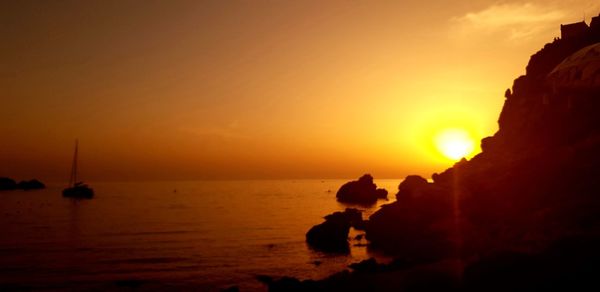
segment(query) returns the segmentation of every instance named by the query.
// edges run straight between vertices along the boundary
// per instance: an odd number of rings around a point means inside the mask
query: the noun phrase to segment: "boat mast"
[[[71,174],[69,184],[71,187],[74,186],[77,181],[77,166],[78,146],[78,141],[76,138],[75,144],[75,148],[72,166]]]

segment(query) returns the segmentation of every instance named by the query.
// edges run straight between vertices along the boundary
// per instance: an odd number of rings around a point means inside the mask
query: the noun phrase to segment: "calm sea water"
[[[94,183],[96,198],[86,201],[77,201],[63,198],[60,193],[63,186],[51,185],[46,190],[0,192],[0,288],[95,290],[123,289],[123,283],[141,283],[140,289],[189,289],[212,291],[238,284],[242,291],[265,291],[265,287],[254,279],[256,275],[291,276],[302,278],[321,278],[345,268],[350,263],[359,261],[373,256],[385,260],[383,256],[370,253],[365,247],[353,246],[350,255],[330,255],[312,251],[305,243],[305,234],[310,227],[323,221],[322,216],[348,207],[335,201],[335,192],[346,180],[274,180],[270,181],[205,181],[183,182]],[[400,180],[376,180],[377,185],[388,190],[392,200]],[[377,206],[363,209],[365,219],[382,204],[391,202],[380,201]],[[318,267],[314,261],[322,262]]]

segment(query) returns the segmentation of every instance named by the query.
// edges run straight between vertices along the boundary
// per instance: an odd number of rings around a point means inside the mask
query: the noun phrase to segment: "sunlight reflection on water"
[[[212,290],[236,284],[244,290],[265,289],[254,277],[260,274],[275,276],[289,275],[301,278],[320,278],[343,269],[349,264],[372,256],[365,247],[353,247],[350,255],[329,255],[309,250],[303,238],[310,227],[323,221],[322,216],[348,207],[335,201],[335,192],[346,180],[273,180],[269,181],[204,181],[182,182],[106,183],[92,183],[97,197],[88,201],[73,201],[60,196],[61,186],[51,186],[47,190],[25,192],[15,191],[0,193],[0,227],[4,234],[0,238],[0,284],[5,287],[106,288],[118,281],[135,279],[161,284]],[[399,180],[376,180],[377,185],[390,191],[390,201],[380,201],[378,205],[393,202]],[[365,219],[376,210],[375,206],[365,209]],[[351,231],[352,238],[361,232]],[[315,260],[323,263],[318,266],[314,265]]]

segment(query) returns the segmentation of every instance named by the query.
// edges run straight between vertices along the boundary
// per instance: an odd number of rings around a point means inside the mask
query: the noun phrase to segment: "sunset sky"
[[[591,19],[600,12],[599,1],[456,1],[11,1],[0,3],[0,175],[22,179],[35,178],[60,182],[68,180],[75,137],[80,141],[81,175],[89,181],[122,180],[288,178],[354,178],[368,172],[376,178],[401,178],[409,174],[429,175],[454,163],[436,151],[433,140],[443,129],[465,129],[476,141],[497,131],[497,119],[503,103],[503,93],[524,70],[530,55],[560,34],[559,24]]]

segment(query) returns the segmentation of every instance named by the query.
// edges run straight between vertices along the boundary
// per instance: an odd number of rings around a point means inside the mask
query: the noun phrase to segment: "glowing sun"
[[[437,149],[445,156],[450,159],[454,160],[458,160],[462,158],[467,156],[473,152],[475,148],[475,143],[474,141],[467,131],[460,129],[447,129],[442,131],[434,137],[434,142]]]

